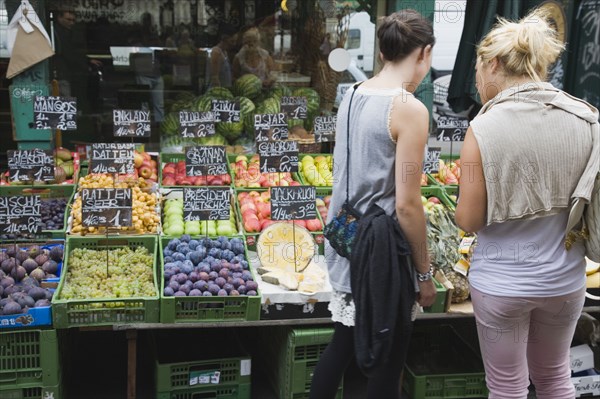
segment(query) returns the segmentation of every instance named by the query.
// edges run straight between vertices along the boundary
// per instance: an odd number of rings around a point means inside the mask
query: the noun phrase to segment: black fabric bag
[[[354,85],[348,108],[347,137],[346,180],[346,200],[334,218],[324,227],[324,235],[328,240],[332,248],[341,256],[349,259],[352,252],[352,248],[354,244],[359,221],[362,216],[361,213],[352,206],[349,201],[349,193],[350,139],[350,113],[352,100],[357,88],[362,82]]]

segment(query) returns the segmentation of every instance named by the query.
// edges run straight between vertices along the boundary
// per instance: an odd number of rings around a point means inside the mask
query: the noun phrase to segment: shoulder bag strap
[[[350,201],[349,200],[349,177],[350,173],[349,169],[350,165],[350,114],[352,101],[355,93],[357,89],[363,82],[362,81],[353,85],[353,90],[350,99],[348,107],[347,122],[347,149],[346,172],[346,202]]]

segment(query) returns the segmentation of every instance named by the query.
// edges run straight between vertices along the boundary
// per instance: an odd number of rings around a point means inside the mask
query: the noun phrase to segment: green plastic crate
[[[441,203],[452,210],[456,209],[455,208],[455,204],[447,197],[446,192],[444,188],[440,186],[421,186],[421,195],[427,198],[432,197],[430,196],[435,196],[440,199]]]
[[[57,399],[62,399],[61,392],[61,383],[53,386],[46,386],[22,387],[14,389],[3,390],[3,388],[0,388],[0,397],[3,399],[44,399],[48,398]]]
[[[170,398],[205,397],[250,399],[251,373],[251,359],[242,348],[234,331],[221,331],[214,329],[200,331],[188,331],[174,335],[167,331],[156,331],[150,336],[151,350],[154,357],[154,366],[155,388],[158,397]],[[182,342],[197,342],[189,347],[183,345],[165,345],[165,341],[176,338]],[[211,381],[195,380],[201,375],[207,376]],[[217,396],[207,396],[211,393]]]
[[[110,325],[118,323],[159,323],[159,296],[157,280],[157,264],[156,260],[157,248],[157,235],[143,235],[141,236],[97,237],[68,237],[65,251],[62,274],[60,282],[52,302],[53,322],[55,328],[62,328],[86,326],[97,326]],[[69,264],[69,254],[72,249],[79,248],[84,248],[96,250],[117,248],[123,246],[135,247],[140,246],[147,248],[150,254],[154,254],[153,273],[156,290],[156,295],[151,297],[129,298],[106,298],[69,300],[59,299],[66,280]]]
[[[5,398],[6,392],[13,390],[21,392],[25,388],[44,386],[54,386],[60,384],[60,367],[58,342],[56,330],[29,329],[31,330],[17,330],[0,332],[0,397]],[[31,397],[25,395],[16,397]]]
[[[312,156],[313,158],[317,156],[332,156],[333,158],[333,154],[319,153],[311,154],[301,153],[303,154],[299,154],[299,163],[301,163],[303,158],[308,155]],[[305,185],[310,185],[310,183],[306,179],[302,171],[299,170],[298,175],[301,183]],[[333,186],[317,186],[317,188],[321,188],[325,189],[332,190]]]
[[[334,332],[333,328],[295,328],[283,327],[269,332],[268,336],[263,336],[261,350],[269,368],[268,378],[279,399],[307,399],[309,394],[315,367],[320,357],[331,340]],[[338,399],[343,398],[343,380],[336,395]]]
[[[16,196],[39,195],[41,200],[45,199],[60,198],[67,198],[67,206],[65,210],[63,221],[63,228],[59,230],[43,230],[35,236],[38,238],[64,239],[68,225],[68,219],[75,190],[75,185],[49,185],[47,186],[37,186],[33,187],[29,186],[0,186],[0,196]]]
[[[246,245],[247,249],[252,251],[256,251],[256,243],[261,232],[248,232],[244,229],[242,215],[238,199],[238,193],[245,191],[249,192],[252,191],[259,191],[261,190],[245,189],[235,189],[235,209],[237,213],[237,218],[239,225],[239,229],[243,234],[246,241]],[[324,255],[324,241],[325,239],[322,231],[311,232],[310,233],[313,237],[317,245],[317,249],[319,254]],[[321,222],[322,226],[324,226],[324,222],[321,217],[317,210],[317,217]],[[319,192],[317,189],[317,197]]]
[[[454,201],[448,196],[453,195],[454,195],[458,197],[459,193],[459,186],[457,185],[446,185],[441,187],[445,188],[444,189],[447,197],[454,205],[456,205],[456,201]]]
[[[434,278],[432,279],[436,288],[436,296],[434,304],[428,307],[423,308],[424,313],[445,313],[446,309],[447,289],[439,282]]]
[[[159,276],[160,280],[160,323],[179,323],[205,321],[251,321],[260,320],[261,294],[259,289],[256,296],[233,296],[221,297],[217,296],[203,297],[166,297],[163,295],[164,289],[164,280],[163,276],[164,268],[164,262],[163,249],[173,237],[162,237],[159,250],[160,266]],[[250,259],[246,248],[245,253],[246,260],[250,263]],[[250,270],[256,282],[256,277],[250,267]],[[243,237],[237,237],[243,241]]]
[[[161,153],[160,157],[160,161],[158,167],[159,171],[158,172],[158,183],[161,187],[172,188],[199,187],[197,186],[184,186],[178,185],[166,186],[162,185],[162,171],[166,163],[170,162],[174,162],[176,163],[181,160],[185,160],[185,153],[177,154],[173,154]],[[233,184],[233,178],[232,173],[229,166],[229,162],[227,162],[227,174],[231,176],[232,180],[231,184],[220,186],[213,186],[216,187],[231,187]]]
[[[448,325],[415,326],[409,348],[403,382],[403,386],[409,397],[415,399],[459,399],[487,397],[488,391],[486,386],[484,369],[482,361],[478,354]]]
[[[241,384],[239,385],[234,385],[214,387],[197,388],[193,388],[171,392],[158,392],[156,398],[157,399],[201,399],[205,398],[216,399],[250,399],[251,395],[251,384]]]

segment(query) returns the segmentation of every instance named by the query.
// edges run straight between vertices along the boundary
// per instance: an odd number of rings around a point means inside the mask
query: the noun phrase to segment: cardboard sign
[[[335,137],[337,120],[337,115],[330,116],[319,116],[314,118],[313,129],[316,143],[329,142],[335,141]]]
[[[307,97],[282,96],[280,102],[280,108],[282,113],[286,114],[289,119],[300,120],[307,119]]]
[[[95,189],[82,189],[81,193],[82,199],[82,225],[88,227],[113,227],[132,226],[132,190],[128,188],[99,188]]]
[[[439,160],[441,153],[441,147],[431,147],[426,149],[427,150],[425,159],[423,163],[423,173],[437,173],[439,168]]]
[[[180,133],[183,138],[202,138],[214,135],[215,133],[214,116],[213,112],[179,111]]]
[[[27,235],[34,235],[38,233],[42,222],[40,210],[40,195],[29,195],[25,196],[10,196],[0,197],[0,234]]]
[[[183,212],[185,221],[204,220],[227,220],[230,218],[231,200],[231,190],[227,187],[202,187],[200,188],[184,188],[184,205]]]
[[[456,116],[439,116],[437,122],[437,141],[463,141],[467,130],[469,126],[469,119]]]
[[[91,148],[90,155],[90,164],[89,173],[129,174],[135,173],[134,162],[134,152],[135,144],[131,143],[94,143]]]
[[[151,126],[150,111],[136,110],[121,110],[117,109],[113,111],[113,132],[115,137],[150,137],[151,133]]]
[[[212,100],[212,110],[214,114],[214,118],[215,122],[240,122],[241,118],[241,107],[239,102],[226,100]]]
[[[254,118],[255,141],[259,142],[279,140],[287,140],[289,134],[286,114],[282,113],[277,114],[256,114]]]
[[[270,141],[268,142],[262,142],[257,144],[260,158],[260,169],[261,173],[288,172],[298,172],[298,145],[297,141]]]
[[[186,148],[186,172],[187,176],[210,176],[227,174],[227,159],[225,146],[195,146]]]
[[[271,215],[271,220],[307,220],[317,218],[316,201],[316,188],[313,186],[295,186],[291,187],[270,187]]]
[[[76,117],[77,113],[77,100],[73,97],[36,96],[34,103],[34,119],[35,129],[46,129],[73,130],[77,129]]]
[[[54,170],[55,164],[52,150],[31,149],[33,150],[7,150],[9,173],[9,179],[14,182],[21,181],[52,181],[55,177]]]

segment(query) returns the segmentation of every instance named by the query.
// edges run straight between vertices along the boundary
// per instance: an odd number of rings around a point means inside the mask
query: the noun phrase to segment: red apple
[[[168,165],[163,168],[163,175],[168,173],[172,174],[176,174],[176,169],[174,165]]]
[[[438,198],[434,196],[430,197],[429,197],[428,201],[434,203],[434,204],[438,204],[441,203],[439,199],[440,198]]]
[[[269,219],[264,219],[261,223],[261,230],[259,231],[262,231],[272,224],[276,223],[277,222]]]
[[[251,210],[255,213],[257,213],[257,210],[255,205],[253,204],[255,203],[246,203],[242,205],[240,209],[242,213],[246,212],[247,210]]]
[[[270,203],[259,202],[256,207],[256,208],[260,215],[264,218],[270,217],[271,213],[271,208]]]
[[[260,231],[261,226],[259,221],[257,220],[259,219],[246,219],[248,220],[244,220],[244,229],[248,232],[256,232]]]
[[[249,193],[245,191],[241,191],[243,192],[238,193],[238,201],[240,201],[246,198],[247,196],[248,198]]]
[[[167,186],[171,186],[176,185],[176,182],[174,178],[172,177],[164,177],[162,181],[162,185]]]
[[[306,226],[309,231],[318,231],[322,230],[322,226],[320,220],[317,218],[313,219],[311,219],[306,221]]]
[[[306,225],[306,221],[302,220],[293,220],[293,223],[297,225],[305,228],[307,227]]]
[[[140,168],[144,159],[142,155],[139,152],[135,151],[134,154],[134,167],[136,168]]]
[[[291,186],[297,186],[301,185],[300,183],[296,181],[293,181],[288,184]]]
[[[139,175],[144,178],[147,179],[151,177],[153,173],[151,167],[147,166],[141,166],[139,169]]]

